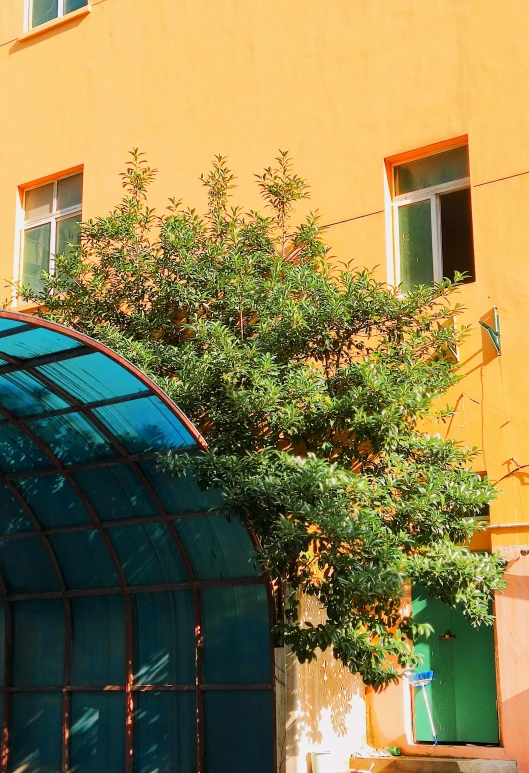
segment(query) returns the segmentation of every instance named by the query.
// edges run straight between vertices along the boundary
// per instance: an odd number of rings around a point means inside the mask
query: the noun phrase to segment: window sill
[[[31,29],[18,38],[18,43],[23,43],[37,36],[42,35],[51,30],[87,16],[91,12],[92,8],[90,4],[87,5],[61,17],[57,18]]]
[[[12,304],[9,310],[30,315],[36,314],[39,310],[43,308],[43,304],[36,303],[35,301],[22,301],[17,297],[15,301]]]

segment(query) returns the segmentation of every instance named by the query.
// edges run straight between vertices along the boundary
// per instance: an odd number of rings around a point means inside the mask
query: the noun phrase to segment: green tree
[[[177,475],[192,466],[202,487],[221,487],[226,517],[238,516],[259,538],[258,560],[287,604],[276,629],[303,663],[328,646],[345,665],[375,688],[398,678],[404,668],[417,665],[411,641],[421,630],[400,612],[404,581],[418,579],[431,595],[452,606],[460,604],[471,624],[491,624],[490,600],[503,586],[503,563],[500,556],[472,553],[464,546],[478,527],[473,519],[496,494],[491,484],[470,471],[474,451],[420,429],[424,422],[443,422],[451,411],[433,407],[459,376],[450,352],[466,332],[449,324],[462,308],[452,300],[458,282],[419,287],[404,295],[375,280],[371,273],[348,264],[334,270],[326,259],[324,231],[315,212],[296,225],[291,218],[296,202],[309,196],[306,182],[294,173],[287,152],[256,179],[265,204],[262,211],[247,212],[230,204],[235,178],[220,155],[202,181],[209,196],[204,217],[174,200],[162,216],[147,206],[147,193],[156,173],[135,150],[123,177],[124,199],[110,214],[83,223],[81,245],[59,259],[57,276],[46,276],[44,291],[37,296],[44,316],[96,337],[128,358],[164,388],[202,432],[211,450],[202,456],[170,455],[160,461]],[[325,611],[323,623],[300,620],[299,593],[314,597]]]

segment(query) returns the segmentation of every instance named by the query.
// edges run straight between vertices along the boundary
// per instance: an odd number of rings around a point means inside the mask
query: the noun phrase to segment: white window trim
[[[25,31],[37,30],[41,25],[33,27],[32,23],[33,7],[34,0],[26,0],[26,13],[25,18],[26,22],[24,26]],[[57,16],[53,19],[60,19],[67,15],[72,12],[65,13],[64,9],[65,7],[65,0],[58,0],[58,9]]]
[[[460,178],[460,179],[399,195],[393,197],[392,205],[393,215],[394,250],[394,264],[395,286],[401,285],[401,265],[399,225],[398,212],[400,207],[410,204],[429,200],[431,204],[433,270],[434,282],[440,282],[443,278],[441,222],[441,213],[439,203],[439,196],[445,193],[470,188],[470,177]],[[395,167],[392,167],[392,174],[394,174]]]
[[[22,225],[20,235],[18,281],[23,283],[24,261],[25,232],[34,228],[40,226],[50,223],[50,250],[49,273],[54,275],[55,271],[55,266],[57,230],[57,224],[61,221],[78,214],[82,220],[82,199],[80,204],[57,210],[58,182],[82,174],[82,171],[77,171],[57,178],[38,185],[29,187],[24,190],[22,205]],[[25,220],[26,206],[26,197],[28,193],[50,184],[54,184],[53,195],[52,213],[44,217],[41,217],[30,220]]]

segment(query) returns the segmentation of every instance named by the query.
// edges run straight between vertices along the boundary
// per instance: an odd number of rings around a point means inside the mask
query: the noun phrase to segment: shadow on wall
[[[301,667],[298,682],[298,699],[299,711],[297,721],[299,735],[304,737],[313,745],[324,745],[329,740],[324,731],[332,728],[333,736],[340,738],[347,736],[351,728],[351,713],[354,697],[363,697],[363,686],[360,678],[353,675],[346,671],[340,662],[335,659],[329,649],[314,661]]]
[[[291,653],[287,657],[287,699],[286,759],[280,773],[306,773],[307,769],[311,773],[310,753],[314,751],[330,751],[336,760],[337,770],[348,770],[349,756],[362,744],[366,742],[366,718],[363,683],[360,677],[352,674],[335,658],[330,649],[319,654],[315,661],[301,665]],[[324,612],[314,599],[305,599],[302,605],[301,616],[316,625],[324,619]]]

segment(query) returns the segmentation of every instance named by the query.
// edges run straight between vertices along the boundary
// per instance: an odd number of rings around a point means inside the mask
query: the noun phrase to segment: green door
[[[434,674],[433,682],[426,687],[439,743],[462,743],[495,744],[499,742],[498,727],[494,643],[494,629],[485,625],[476,630],[466,621],[462,613],[428,597],[420,586],[415,586],[413,593],[413,616],[417,622],[430,623],[435,630],[428,639],[419,639],[414,648],[425,658],[419,670],[432,670]],[[415,741],[420,742],[434,742],[425,705],[422,687],[414,690]]]

